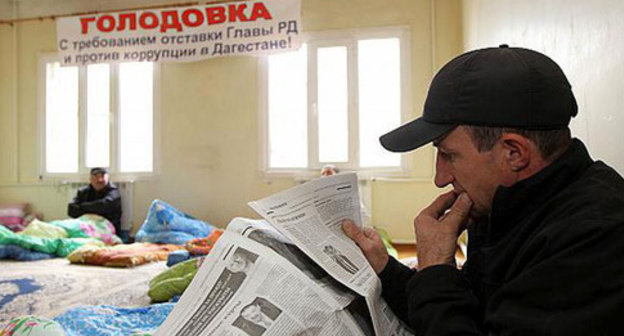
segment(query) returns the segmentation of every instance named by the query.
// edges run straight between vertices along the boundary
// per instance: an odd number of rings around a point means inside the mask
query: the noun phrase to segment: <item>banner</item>
[[[193,61],[215,57],[241,55],[260,55],[295,50],[300,47],[301,9],[301,0],[267,0],[263,1],[245,1],[172,8],[129,11],[86,15],[57,19],[57,47],[62,58],[61,65],[83,65],[88,64],[145,61],[155,62],[178,61]]]

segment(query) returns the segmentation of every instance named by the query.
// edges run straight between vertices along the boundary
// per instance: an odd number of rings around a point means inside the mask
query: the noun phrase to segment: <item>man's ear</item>
[[[499,142],[501,145],[505,156],[504,159],[506,164],[512,172],[517,172],[521,171],[530,166],[532,150],[531,152],[532,144],[528,139],[518,134],[512,133],[504,133],[501,137]]]

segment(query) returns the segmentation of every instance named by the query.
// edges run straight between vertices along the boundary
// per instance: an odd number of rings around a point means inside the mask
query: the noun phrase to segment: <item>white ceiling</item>
[[[205,3],[210,1],[161,0],[0,0],[0,20],[5,20],[42,17],[53,15],[65,15],[95,11],[116,10],[120,10],[151,6],[155,6],[175,4],[198,3]]]

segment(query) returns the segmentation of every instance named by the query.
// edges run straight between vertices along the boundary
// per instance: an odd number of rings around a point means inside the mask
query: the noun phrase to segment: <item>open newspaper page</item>
[[[255,220],[237,217],[233,219],[228,225],[227,230],[238,233],[254,241],[262,244],[268,247],[286,259],[312,281],[322,288],[325,299],[335,301],[333,306],[344,308],[353,302],[356,295],[349,289],[334,279],[291,242],[268,223],[264,220]]]
[[[359,194],[356,174],[338,174],[331,176],[317,179],[257,201],[250,202],[249,205],[335,279],[365,298],[371,317],[376,335],[406,335],[410,334],[381,297],[381,282],[363,254],[353,241],[343,234],[341,224],[344,219],[350,219],[361,227]]]
[[[338,302],[294,265],[270,248],[242,236],[238,233],[226,230],[202,264],[195,277],[166,320],[154,335],[161,336],[237,335],[246,336],[297,335],[363,335],[362,330],[348,310],[342,308]]]

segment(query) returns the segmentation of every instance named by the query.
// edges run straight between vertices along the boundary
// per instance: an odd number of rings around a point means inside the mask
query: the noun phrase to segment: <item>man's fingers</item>
[[[437,219],[444,214],[446,210],[450,207],[457,198],[457,195],[452,190],[448,192],[440,195],[435,199],[433,203],[421,211],[420,213]]]
[[[345,234],[351,239],[355,241],[358,245],[366,238],[364,234],[360,228],[356,226],[354,222],[350,220],[346,219],[342,221],[342,229]]]
[[[378,236],[375,230],[371,228],[363,228],[363,230],[362,231],[364,236],[369,239],[374,239],[378,237]]]
[[[380,240],[375,230],[371,228],[361,228],[355,225],[355,223],[350,220],[344,220],[342,223],[343,232],[358,245],[361,249],[366,250],[371,248]]]
[[[389,258],[387,251],[381,239],[374,229],[370,228],[362,228],[358,227],[350,220],[342,220],[342,228],[345,234],[357,244],[364,254],[369,263],[375,272],[378,274],[382,271],[388,262]]]
[[[459,225],[463,223],[467,218],[470,212],[472,205],[472,201],[466,193],[462,193],[455,201],[445,219],[445,221],[451,221]]]
[[[363,234],[366,238],[368,245],[369,243],[372,247],[379,246],[383,246],[385,250],[385,246],[380,236],[375,229],[369,227],[365,227],[364,229],[363,227]]]

